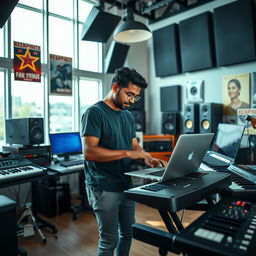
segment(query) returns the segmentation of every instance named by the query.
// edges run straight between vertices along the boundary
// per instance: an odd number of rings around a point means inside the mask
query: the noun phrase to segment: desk
[[[78,173],[79,175],[78,180],[79,178],[79,191],[81,203],[77,205],[71,205],[71,207],[73,214],[73,220],[76,220],[79,213],[80,213],[87,210],[91,210],[91,208],[88,203],[88,200],[86,194],[85,188],[85,184],[84,167],[75,169],[71,169],[71,170],[63,166],[59,163],[55,163],[53,161],[50,165],[46,166],[48,170],[47,175],[49,177],[57,177],[57,178],[61,176],[73,174]],[[81,160],[81,159],[82,158],[78,159]]]
[[[125,191],[126,198],[145,204],[153,208],[157,209],[170,235],[163,236],[163,240],[167,240],[176,234],[183,230],[183,226],[176,213],[178,211],[187,208],[195,203],[200,201],[205,198],[209,198],[210,196],[223,190],[231,184],[231,178],[230,174],[224,173],[208,173],[207,175],[203,174],[194,179],[187,181],[182,177],[159,183],[154,183],[130,189]],[[156,230],[152,229],[150,231],[146,228],[140,229],[140,226],[135,226],[134,238],[138,239],[142,241],[146,241],[144,237],[140,239],[140,235],[149,233],[147,242],[153,245],[150,241],[155,242],[158,235]],[[171,246],[164,248],[160,247],[167,243],[163,242],[162,244],[159,244],[159,249],[160,255],[167,255],[167,251],[170,250],[177,254],[177,250]],[[161,233],[159,236],[159,241],[161,241]],[[170,239],[170,245],[172,242]]]

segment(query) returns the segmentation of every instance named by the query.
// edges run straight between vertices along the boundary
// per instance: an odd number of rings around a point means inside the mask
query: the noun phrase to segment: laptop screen
[[[211,150],[232,159],[233,160],[235,160],[236,155],[239,148],[242,137],[243,136],[244,126],[240,125],[230,124],[219,123],[218,128],[214,138],[213,141]]]

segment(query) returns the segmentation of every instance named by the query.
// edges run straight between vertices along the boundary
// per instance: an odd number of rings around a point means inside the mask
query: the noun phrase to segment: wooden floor
[[[57,238],[46,228],[42,230],[47,239],[47,243],[43,243],[37,232],[34,236],[26,237],[18,237],[18,245],[27,251],[28,255],[33,256],[51,255],[52,256],[96,256],[97,254],[98,235],[95,217],[92,212],[88,211],[80,214],[77,220],[73,221],[72,218],[72,213],[66,213],[53,218],[48,219],[51,223],[55,224],[58,230]],[[154,227],[162,230],[166,230],[160,216],[156,210],[140,204],[136,204],[136,221],[139,223]],[[149,245],[133,239],[130,255],[133,256],[154,256],[158,255],[158,248]],[[186,210],[184,214],[183,225],[186,226],[192,221],[202,214],[199,212]],[[177,213],[180,217],[181,212]],[[168,256],[175,254],[169,253]]]

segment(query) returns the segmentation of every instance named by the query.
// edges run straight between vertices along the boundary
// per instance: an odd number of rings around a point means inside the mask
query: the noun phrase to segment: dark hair
[[[241,89],[241,85],[239,81],[240,80],[235,79],[231,79],[228,83],[228,86],[230,83],[234,83],[239,89]]]
[[[112,80],[112,85],[116,83],[117,84],[120,86],[125,87],[127,87],[129,82],[138,86],[143,89],[147,88],[148,86],[148,85],[145,79],[134,69],[129,69],[128,67],[124,67],[116,70]]]

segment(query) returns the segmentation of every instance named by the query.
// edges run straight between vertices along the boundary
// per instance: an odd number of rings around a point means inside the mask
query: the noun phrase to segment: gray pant
[[[100,240],[99,238],[98,253],[99,256],[114,256],[114,251],[116,248],[116,256],[128,256],[132,240],[132,226],[135,222],[135,204],[133,201],[125,199],[124,192],[110,192],[94,190],[93,188],[87,188],[87,193],[89,202],[93,208],[98,223]]]

